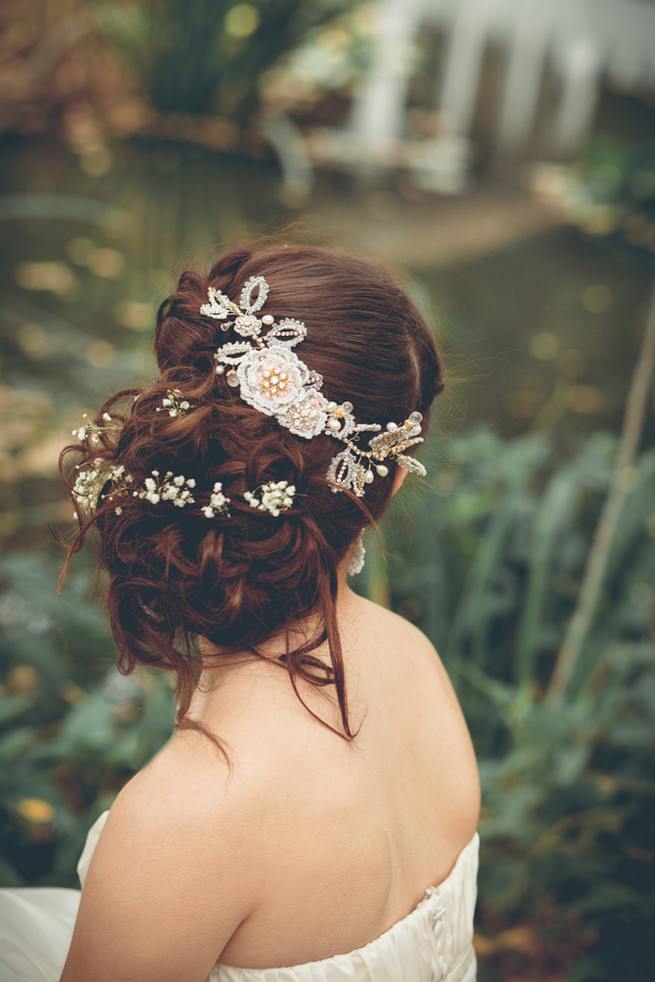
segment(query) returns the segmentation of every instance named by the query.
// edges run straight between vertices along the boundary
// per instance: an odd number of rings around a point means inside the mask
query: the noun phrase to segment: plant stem
[[[570,621],[560,650],[546,695],[546,700],[551,701],[563,695],[568,685],[594,617],[599,600],[610,551],[625,498],[631,485],[632,469],[642,435],[651,376],[655,367],[655,294],[654,290],[641,347],[631,382],[611,485],[600,516],[585,569],[576,608]]]

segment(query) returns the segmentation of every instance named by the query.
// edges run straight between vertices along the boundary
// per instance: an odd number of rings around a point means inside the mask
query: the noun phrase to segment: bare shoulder
[[[98,858],[109,865],[115,856],[130,857],[133,863],[149,867],[150,875],[178,879],[181,893],[203,895],[208,899],[219,894],[224,908],[232,911],[237,922],[250,912],[257,890],[248,855],[256,846],[249,833],[248,818],[252,811],[251,792],[232,770],[211,741],[202,733],[182,731],[175,736],[120,792],[111,809],[98,848]]]
[[[257,888],[246,846],[252,846],[242,820],[248,809],[238,783],[231,782],[229,770],[207,738],[199,735],[195,741],[174,739],[126,785],[114,802],[90,864],[63,982],[93,978],[96,982],[132,980],[167,982],[183,978],[202,981],[239,925],[250,916],[256,903]],[[121,951],[121,969],[116,966],[115,953]]]
[[[415,724],[422,715],[425,719],[444,718],[442,713],[447,712],[453,725],[464,728],[464,721],[457,697],[447,672],[436,649],[430,640],[418,627],[399,615],[365,599],[361,607],[362,621],[360,629],[366,635],[369,654],[367,664],[369,669],[368,680],[371,691],[376,691],[379,700],[393,699],[395,711],[404,705],[410,718]],[[375,687],[382,683],[382,692]]]
[[[362,610],[367,626],[367,631],[387,648],[399,651],[405,660],[416,660],[437,668],[443,673],[443,665],[436,649],[430,640],[417,626],[398,614],[371,601],[362,598]]]
[[[240,774],[205,734],[192,730],[177,731],[168,744],[140,771],[122,789],[111,808],[106,828],[120,839],[123,835],[157,841],[163,850],[172,847],[192,861],[197,856],[207,856],[210,849],[222,854],[224,862],[233,862],[238,855],[239,843],[243,843],[244,819],[251,809],[251,790]]]

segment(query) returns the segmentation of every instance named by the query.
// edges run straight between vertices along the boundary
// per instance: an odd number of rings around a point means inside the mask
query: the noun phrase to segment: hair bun
[[[367,489],[365,504],[352,492],[334,494],[327,477],[336,446],[327,432],[305,440],[247,402],[216,371],[215,351],[228,340],[221,321],[200,314],[211,286],[238,304],[241,290],[250,277],[263,276],[272,289],[265,309],[274,319],[293,318],[307,326],[301,361],[324,380],[324,391],[337,405],[352,402],[358,422],[381,428],[387,420],[405,420],[413,413],[426,414],[442,384],[441,363],[428,327],[418,309],[384,269],[360,258],[307,246],[229,251],[207,273],[183,272],[175,291],[162,303],[156,316],[155,351],[161,374],[120,417],[116,441],[100,427],[101,441],[68,448],[80,455],[80,465],[93,472],[100,457],[107,468],[120,466],[143,488],[150,475],[171,473],[195,489],[193,507],[174,508],[169,497],[159,503],[135,491],[117,508],[105,498],[93,518],[83,524],[70,552],[78,550],[90,525],[97,519],[101,563],[108,575],[107,604],[112,628],[126,672],[139,663],[175,669],[180,716],[183,720],[193,694],[198,663],[191,641],[197,637],[209,639],[220,651],[257,653],[259,644],[276,635],[295,643],[297,626],[307,627],[307,639],[285,654],[290,676],[325,685],[325,671],[318,679],[305,660],[326,638],[331,656],[330,681],[335,683],[345,736],[351,736],[336,608],[340,566],[363,527],[382,516],[393,491],[394,469]],[[280,516],[251,507],[249,498],[270,481],[285,481],[297,488],[292,507]],[[231,502],[229,513],[206,514],[207,502],[217,482]],[[96,430],[102,420],[127,393],[112,396],[98,413]],[[188,404],[182,413],[166,411],[171,395]]]
[[[225,255],[215,263],[207,277],[193,271],[185,271],[180,278],[175,292],[163,301],[157,312],[154,345],[157,362],[161,372],[180,367],[192,367],[202,371],[207,369],[223,335],[218,324],[200,314],[200,306],[207,301],[208,287],[212,286],[228,294],[242,266],[252,255],[249,250],[236,250]]]

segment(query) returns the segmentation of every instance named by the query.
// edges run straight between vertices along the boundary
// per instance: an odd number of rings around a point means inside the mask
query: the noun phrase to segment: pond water
[[[315,215],[329,213],[332,201],[349,206],[384,237],[384,223],[371,211],[369,194],[333,180],[320,180],[316,199],[301,213],[282,204],[278,171],[271,161],[228,158],[196,146],[137,140],[78,154],[50,138],[4,137],[0,145],[0,258],[2,386],[1,488],[6,509],[0,530],[6,540],[23,542],[62,512],[62,498],[54,479],[58,449],[84,410],[93,410],[110,391],[152,371],[147,345],[154,309],[172,286],[182,265],[204,264],[224,246],[254,235],[277,231],[300,218],[306,224],[305,239],[324,241]],[[442,403],[442,427],[453,431],[484,421],[509,436],[540,426],[554,427],[564,448],[598,427],[617,431],[644,323],[652,275],[652,258],[563,226],[555,226],[466,262],[434,264],[429,258],[412,268],[417,294],[433,309],[452,381]],[[401,202],[389,212],[389,222],[412,222],[417,205]],[[330,244],[349,246],[347,231],[331,226]]]

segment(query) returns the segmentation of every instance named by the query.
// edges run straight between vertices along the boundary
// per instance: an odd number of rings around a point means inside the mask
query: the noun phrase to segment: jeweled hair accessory
[[[223,344],[215,354],[217,375],[226,374],[227,385],[240,389],[241,398],[255,409],[274,418],[293,434],[307,439],[326,434],[344,443],[346,447],[333,457],[326,476],[334,492],[349,489],[361,498],[376,475],[385,476],[390,472],[383,460],[393,458],[406,469],[424,476],[427,472],[421,462],[405,454],[406,449],[424,441],[420,435],[422,414],[414,411],[401,425],[390,421],[382,432],[382,425],[356,423],[351,402],[330,402],[321,391],[323,379],[321,375],[310,370],[292,349],[307,336],[305,324],[293,318],[283,318],[276,323],[272,315],[256,316],[263,306],[269,293],[269,285],[262,276],[249,277],[243,288],[238,306],[220,291],[209,287],[208,302],[199,307],[201,314],[224,322],[221,326],[225,332],[231,328],[245,340]],[[360,433],[373,432],[379,434],[369,439],[367,449],[359,446]]]

